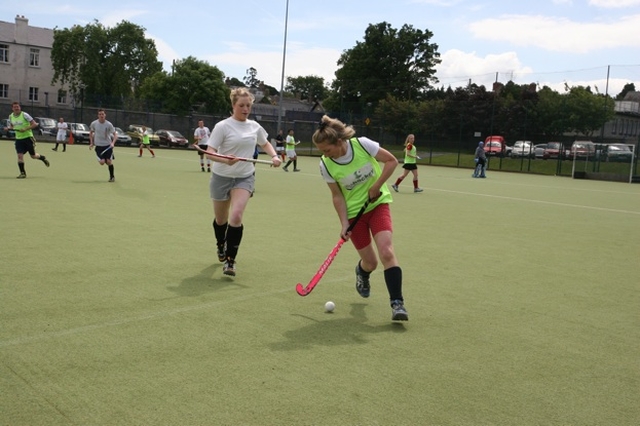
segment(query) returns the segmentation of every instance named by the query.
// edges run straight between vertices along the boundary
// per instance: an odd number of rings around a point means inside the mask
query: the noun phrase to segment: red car
[[[160,146],[188,148],[189,144],[188,140],[181,134],[177,131],[161,129],[155,132],[155,135],[158,137]]]
[[[548,159],[557,159],[559,158],[563,160],[568,159],[570,155],[570,151],[565,149],[563,144],[559,142],[549,142],[543,152],[543,159],[547,160]]]
[[[507,149],[505,139],[501,136],[488,136],[485,140],[484,146],[485,154],[488,156],[496,156],[501,157],[505,156]]]

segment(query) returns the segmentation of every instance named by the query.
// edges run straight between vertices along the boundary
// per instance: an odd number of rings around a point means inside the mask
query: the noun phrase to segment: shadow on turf
[[[367,335],[374,333],[402,333],[407,331],[403,324],[390,322],[382,325],[370,325],[366,323],[368,320],[365,309],[369,305],[361,303],[352,303],[348,318],[331,319],[337,313],[322,313],[322,319],[318,319],[319,315],[315,317],[298,314],[292,314],[309,320],[309,324],[300,328],[288,331],[283,334],[286,340],[271,344],[271,349],[281,351],[306,349],[314,345],[328,346],[362,344],[368,343]]]
[[[213,277],[219,274],[218,270],[221,270],[223,264],[214,264],[202,270],[199,274],[183,279],[179,286],[170,286],[166,288],[179,296],[188,297],[199,296],[208,293],[220,290],[226,287],[232,286],[237,287],[248,287],[235,282],[232,277],[223,276]]]

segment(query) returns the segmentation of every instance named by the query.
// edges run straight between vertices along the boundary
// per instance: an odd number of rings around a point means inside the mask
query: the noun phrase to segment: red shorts
[[[381,231],[392,231],[392,220],[389,205],[385,203],[377,206],[376,208],[362,216],[352,230],[350,239],[357,250],[365,248],[371,243],[372,237]]]

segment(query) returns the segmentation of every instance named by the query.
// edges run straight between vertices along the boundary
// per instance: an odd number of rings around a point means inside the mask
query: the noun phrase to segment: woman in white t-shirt
[[[214,217],[213,226],[216,239],[218,259],[224,263],[223,271],[225,275],[235,276],[236,272],[235,262],[243,231],[242,217],[247,204],[254,190],[255,180],[255,167],[253,163],[240,160],[209,156],[213,162],[210,183],[210,195],[213,202]],[[261,125],[248,117],[255,97],[245,88],[232,89],[230,96],[233,110],[232,116],[216,124],[207,143],[207,151],[233,157],[249,158],[253,156],[256,144],[260,145],[263,151],[270,155],[273,167],[280,167],[281,161],[268,139],[267,133]]]

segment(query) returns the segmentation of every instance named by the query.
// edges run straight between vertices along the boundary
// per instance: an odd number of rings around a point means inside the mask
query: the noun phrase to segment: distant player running
[[[114,165],[113,166],[114,155],[113,151],[117,138],[117,133],[114,126],[110,122],[106,120],[106,113],[104,109],[98,109],[98,119],[93,121],[90,126],[90,141],[89,148],[90,150],[95,146],[96,155],[100,165],[107,163],[110,177],[109,182],[115,182]]]
[[[140,140],[141,142],[139,148],[139,153],[138,157],[142,157],[143,151],[143,149],[147,149],[151,154],[153,159],[154,157],[155,159],[155,154],[153,150],[151,149],[150,138],[149,134],[148,134],[146,126],[142,126],[141,131],[142,129],[142,135],[141,133]]]

